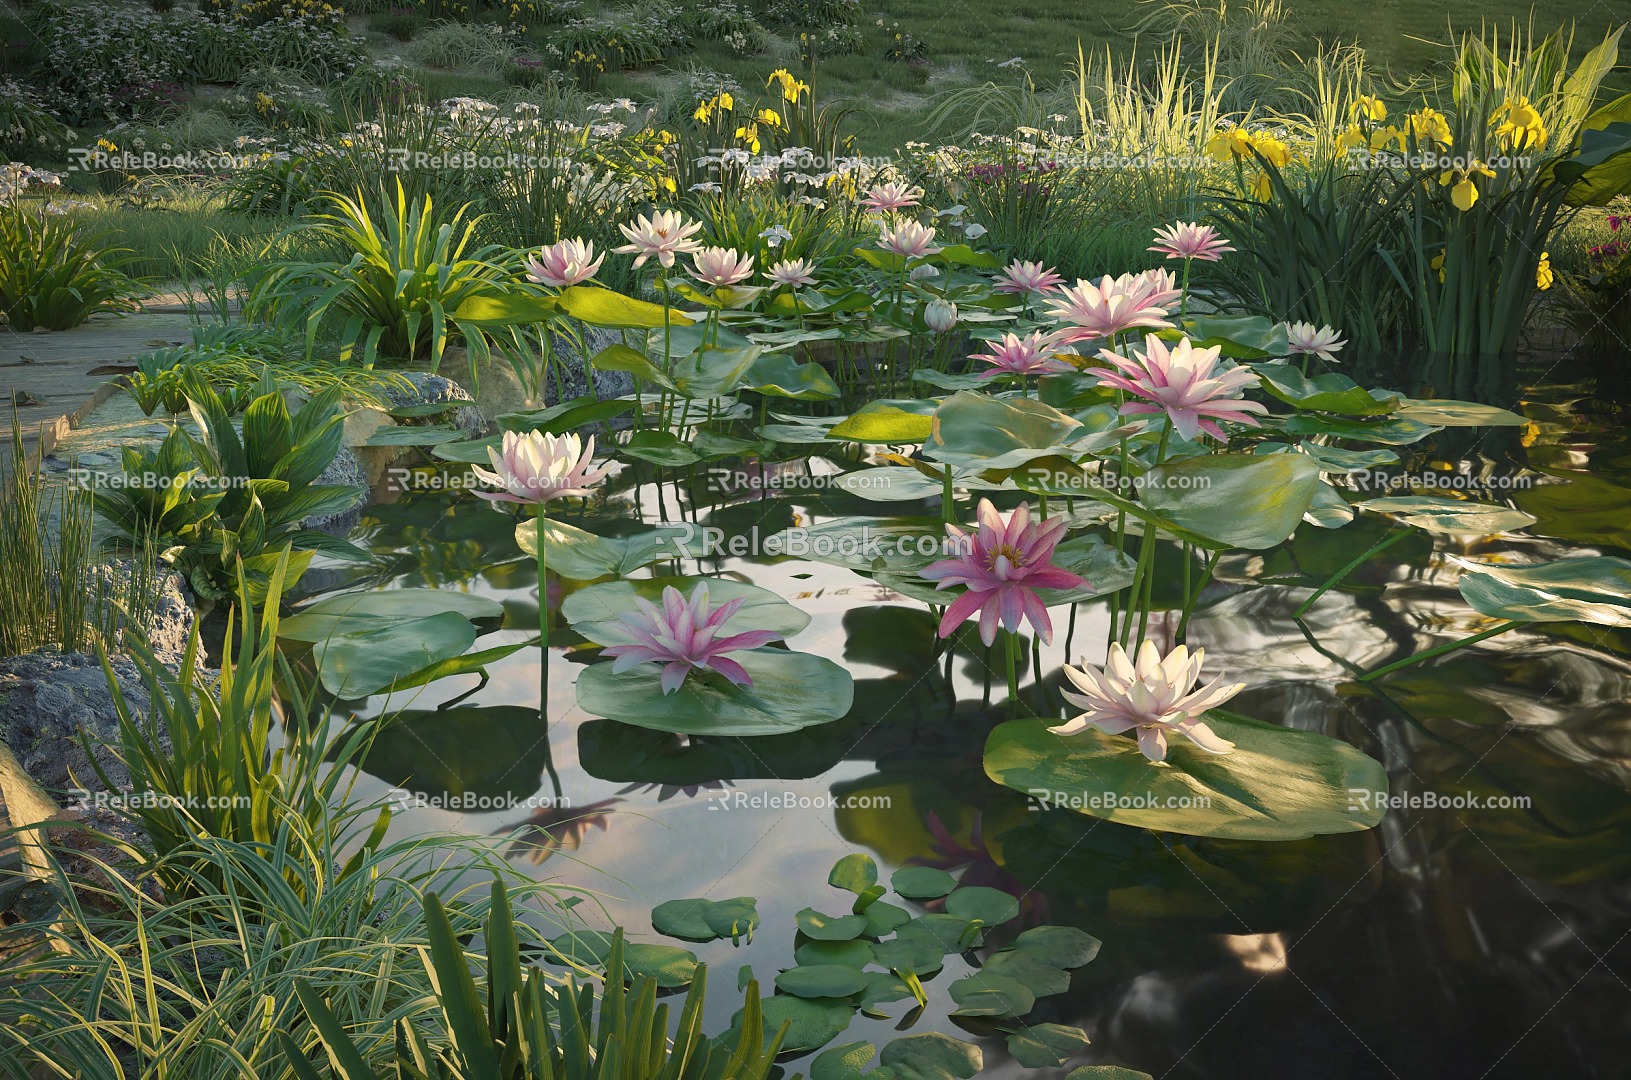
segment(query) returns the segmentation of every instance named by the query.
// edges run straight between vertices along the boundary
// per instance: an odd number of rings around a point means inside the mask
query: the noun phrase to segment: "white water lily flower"
[[[1150,761],[1161,762],[1166,758],[1168,734],[1184,735],[1209,754],[1231,753],[1234,744],[1218,736],[1201,719],[1207,710],[1226,702],[1244,688],[1244,683],[1221,685],[1221,678],[1191,692],[1200,675],[1205,649],[1197,649],[1193,655],[1181,644],[1163,659],[1155,645],[1146,639],[1139,648],[1135,667],[1119,644],[1111,644],[1104,669],[1083,663],[1080,669],[1065,665],[1065,675],[1082,693],[1063,692],[1066,700],[1085,710],[1083,714],[1050,731],[1063,736],[1077,734],[1091,727],[1112,735],[1135,730],[1139,748]]]

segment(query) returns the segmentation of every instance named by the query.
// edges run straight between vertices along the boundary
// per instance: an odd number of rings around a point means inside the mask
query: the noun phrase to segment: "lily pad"
[[[867,979],[859,969],[844,965],[828,964],[822,965],[798,966],[781,972],[775,979],[775,986],[786,993],[805,998],[845,998],[861,992],[866,987]]]
[[[786,638],[797,634],[809,624],[811,616],[768,590],[726,578],[662,577],[619,580],[593,585],[570,594],[563,602],[560,611],[576,632],[591,641],[604,646],[635,643],[636,639],[626,628],[619,616],[636,611],[636,597],[657,603],[666,587],[675,587],[688,598],[699,583],[707,582],[710,605],[717,606],[739,598],[745,601],[727,623],[727,634],[756,630],[772,630]]]
[[[906,867],[895,871],[891,877],[891,886],[896,893],[909,899],[937,899],[946,895],[956,888],[956,879],[944,870],[931,867]]]
[[[282,640],[314,643],[335,635],[379,627],[385,622],[392,622],[454,612],[468,619],[500,618],[504,612],[502,604],[488,597],[449,590],[405,588],[349,593],[329,597],[305,607],[279,622],[278,637]]]
[[[1479,403],[1451,400],[1427,400],[1406,398],[1401,401],[1398,416],[1421,423],[1444,427],[1505,426],[1521,427],[1529,423],[1526,417],[1508,410]]]
[[[800,363],[784,351],[760,355],[743,378],[744,388],[766,395],[797,400],[831,400],[841,396],[841,390],[822,366],[815,363]]]
[[[945,400],[934,413],[932,434],[924,441],[924,455],[958,466],[998,469],[1016,468],[1040,457],[1059,454],[1082,426],[1078,420],[1038,400],[1027,398],[1000,398],[964,391]]]
[[[796,914],[795,923],[801,933],[814,940],[827,941],[847,941],[857,938],[866,928],[866,919],[859,915],[831,916],[806,907]]]
[[[1399,406],[1399,394],[1386,391],[1373,393],[1341,374],[1331,373],[1310,377],[1304,376],[1298,368],[1282,361],[1251,365],[1252,370],[1261,378],[1264,389],[1278,399],[1301,409],[1353,416],[1372,416],[1390,413]]]
[[[1014,951],[1027,952],[1039,959],[1066,968],[1077,968],[1090,962],[1097,956],[1101,946],[1100,940],[1075,927],[1045,925],[1031,928],[1019,934],[1011,947]]]
[[[717,674],[689,675],[677,691],[666,695],[660,686],[661,666],[655,663],[643,664],[615,675],[610,663],[594,664],[578,674],[577,704],[588,713],[647,728],[693,735],[766,735],[783,733],[840,719],[851,709],[854,685],[849,674],[837,664],[814,655],[771,648],[762,648],[730,654],[751,677],[752,686],[736,686]]]
[[[1488,617],[1521,621],[1578,621],[1619,628],[1631,625],[1631,562],[1608,556],[1589,556],[1527,566],[1511,566],[1456,560],[1466,571],[1457,583],[1464,598],[1474,609]]]
[[[876,502],[901,502],[938,498],[944,493],[942,484],[924,475],[915,469],[903,466],[882,466],[849,472],[833,478],[831,485],[857,497]]]
[[[672,433],[647,430],[636,432],[616,448],[619,455],[645,461],[667,468],[681,468],[695,464],[704,459]]]
[[[954,981],[948,987],[951,998],[959,1005],[952,1015],[965,1016],[1015,1017],[1026,1015],[1035,1005],[1035,995],[1026,985],[1012,978],[983,970],[972,976]]]
[[[806,1051],[820,1048],[842,1034],[848,1027],[856,1011],[855,1006],[843,999],[804,998],[788,994],[779,994],[762,1001],[762,1018],[765,1029],[774,1032],[785,1022],[790,1026],[780,1048],[784,1051]]]
[[[879,1059],[881,1066],[893,1069],[895,1080],[967,1080],[977,1074],[983,1066],[983,1054],[978,1046],[936,1032],[896,1039],[884,1047]]]
[[[1196,457],[1154,467],[1146,474],[1140,496],[1145,504],[1186,531],[1220,546],[1262,549],[1276,546],[1292,534],[1311,505],[1319,482],[1319,467],[1307,456],[1288,454],[1265,455],[1224,454]]]
[[[1165,764],[1148,762],[1132,738],[1091,730],[1063,737],[1048,731],[1050,720],[1015,720],[1000,725],[990,734],[985,751],[985,772],[999,783],[1077,812],[1138,827],[1201,836],[1261,840],[1286,840],[1372,828],[1385,813],[1375,800],[1355,801],[1350,791],[1387,791],[1389,782],[1381,764],[1345,743],[1315,733],[1281,727],[1213,710],[1206,721],[1219,736],[1236,744],[1234,751],[1220,756],[1204,752],[1179,735],[1172,737]]]
[[[967,920],[977,920],[989,927],[1010,921],[1019,914],[1019,901],[1010,894],[1001,890],[982,886],[959,887],[945,898],[945,911],[949,914]]]
[[[1064,1065],[1072,1055],[1089,1045],[1088,1037],[1081,1029],[1057,1024],[1047,1023],[1028,1025],[1021,1030],[1008,1033],[1006,1041],[1009,1052],[1019,1064],[1030,1069],[1055,1068]]]
[[[987,959],[983,970],[1015,980],[1027,986],[1037,996],[1049,996],[1067,992],[1070,985],[1070,975],[1068,971],[1052,964],[1030,952],[1004,950],[996,953]]]
[[[1359,508],[1396,517],[1404,523],[1431,532],[1488,535],[1524,528],[1536,522],[1535,517],[1521,510],[1488,503],[1421,496],[1400,496],[1373,499],[1357,504]]]
[[[863,406],[849,417],[835,425],[826,434],[827,439],[874,443],[920,443],[927,439],[933,426],[931,414],[935,403],[914,399],[873,401]]]
[[[705,942],[723,938],[750,938],[760,921],[754,898],[739,897],[719,902],[703,899],[687,899],[667,901],[653,909],[651,917],[654,929],[668,936],[696,942]]]
[[[683,544],[695,533],[685,526],[664,526],[623,537],[601,537],[563,522],[546,518],[544,527],[546,564],[549,570],[563,577],[579,580],[589,580],[606,576],[622,576],[652,563],[689,554]],[[536,556],[537,518],[524,520],[515,527],[515,539],[521,551]]]
[[[355,699],[377,693],[431,665],[459,656],[475,642],[477,630],[466,617],[454,611],[424,617],[384,621],[382,625],[327,637],[315,645],[313,652],[322,686],[340,699]]]

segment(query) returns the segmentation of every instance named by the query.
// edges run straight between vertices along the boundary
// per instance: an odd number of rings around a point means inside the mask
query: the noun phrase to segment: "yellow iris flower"
[[[1248,157],[1252,144],[1251,136],[1241,128],[1235,127],[1220,131],[1211,136],[1205,148],[1207,155],[1221,161]]]
[[[1491,177],[1496,176],[1495,172],[1477,161],[1465,168],[1456,168],[1443,171],[1438,177],[1439,185],[1451,187],[1451,202],[1460,211],[1468,211],[1478,201],[1479,195],[1474,178],[1479,175]]]
[[[1509,98],[1491,115],[1491,123],[1497,125],[1496,134],[1504,147],[1519,151],[1545,148],[1548,136],[1542,117],[1526,97],[1521,96],[1514,98]]]
[[[1406,118],[1406,131],[1420,143],[1434,143],[1442,147],[1449,147],[1453,141],[1453,135],[1443,114],[1433,109],[1424,107]]]
[[[1543,251],[1537,267],[1536,286],[1541,291],[1549,290],[1553,285],[1555,276],[1549,260],[1549,253]]]
[[[1386,119],[1388,110],[1384,102],[1370,95],[1361,95],[1354,103],[1351,109],[1351,115],[1356,118],[1362,117],[1372,122],[1380,122]]]

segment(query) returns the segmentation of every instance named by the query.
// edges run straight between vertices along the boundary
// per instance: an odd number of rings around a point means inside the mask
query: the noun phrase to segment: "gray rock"
[[[313,482],[320,485],[341,485],[353,488],[356,496],[351,506],[335,513],[309,516],[302,524],[305,528],[318,530],[337,536],[347,536],[359,519],[361,510],[368,500],[370,494],[363,465],[357,453],[350,447],[342,446],[332,462]]]
[[[545,404],[554,404],[590,393],[585,360],[577,355],[572,342],[557,334],[554,338],[554,366],[546,377]],[[595,394],[601,399],[615,398],[634,392],[633,374],[619,371],[594,371],[593,376]],[[586,328],[585,345],[591,358],[612,344],[620,343],[625,339],[619,331],[600,328]],[[560,386],[556,380],[556,371],[560,373]]]
[[[474,399],[463,387],[444,376],[420,372],[403,372],[403,377],[413,384],[413,391],[392,387],[388,389],[387,396],[392,406],[398,408],[423,404],[462,403],[453,412],[451,422],[472,437],[478,437],[486,432],[487,423]]]
[[[181,574],[167,568],[156,571],[146,569],[141,577],[152,584],[152,594],[142,599],[151,605],[148,613],[146,630],[149,647],[158,661],[174,670],[182,661],[197,615],[191,592]],[[104,595],[117,599],[126,595],[135,566],[133,560],[120,558],[92,567],[90,573],[101,578]]]
[[[106,676],[96,656],[42,652],[0,660],[0,737],[40,785],[56,795],[80,789],[94,791],[105,790],[92,763],[92,757],[116,787],[128,786],[129,774],[115,753],[120,741],[118,716]],[[125,657],[109,659],[121,692],[133,714],[147,712],[148,696],[135,666]],[[92,753],[88,758],[79,733],[84,732]]]
[[[510,412],[525,411],[590,394],[589,379],[585,372],[585,363],[569,339],[556,334],[553,339],[553,363],[545,375],[541,402],[522,384],[507,359],[496,353],[480,367],[477,400],[485,416],[494,417]],[[595,371],[593,377],[595,395],[602,399],[616,398],[632,393],[634,387],[633,376],[627,372]],[[622,342],[624,338],[619,331],[589,327],[585,336],[585,346],[591,358],[609,345]],[[631,334],[630,345],[636,344]]]

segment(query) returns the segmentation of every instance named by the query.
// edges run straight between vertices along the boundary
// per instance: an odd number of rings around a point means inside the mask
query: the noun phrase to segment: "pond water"
[[[1631,395],[1598,372],[1551,367],[1455,391],[1525,413],[1527,429],[1455,429],[1404,451],[1406,469],[1455,475],[1459,461],[1495,486],[1482,494],[1536,515],[1533,537],[1456,542],[1416,532],[1366,562],[1311,610],[1306,635],[1291,615],[1309,591],[1384,535],[1389,524],[1371,516],[1335,532],[1306,528],[1279,550],[1225,558],[1188,631],[1212,674],[1228,672],[1250,685],[1229,707],[1247,715],[1344,739],[1385,764],[1394,792],[1527,797],[1528,809],[1395,808],[1375,831],[1280,843],[1207,840],[1140,830],[1033,803],[984,776],[980,750],[1008,707],[1002,664],[976,650],[945,655],[928,608],[834,565],[775,557],[728,558],[653,570],[724,575],[774,591],[813,617],[792,647],[840,661],[855,677],[855,708],[843,721],[782,736],[694,740],[589,717],[575,705],[574,678],[588,649],[556,623],[547,730],[538,719],[538,650],[527,648],[492,666],[490,681],[450,678],[390,702],[406,713],[380,740],[358,793],[379,794],[392,785],[430,795],[548,801],[555,773],[568,808],[416,809],[397,818],[392,835],[447,830],[485,836],[535,826],[508,854],[527,873],[598,892],[609,918],[642,940],[687,946],[711,966],[708,1026],[723,1031],[740,1003],[735,972],[750,963],[763,985],[793,962],[794,914],[805,906],[842,914],[852,898],[825,883],[832,862],[854,851],[874,857],[884,881],[898,867],[931,865],[1021,898],[1021,918],[991,933],[997,943],[1038,922],[1081,927],[1104,943],[1063,994],[1041,998],[1027,1020],[1081,1025],[1093,1043],[1074,1064],[1113,1062],[1166,1077],[1434,1078],[1628,1075],[1631,904],[1631,633],[1571,623],[1521,630],[1365,685],[1351,675],[1488,626],[1460,600],[1452,557],[1530,548],[1535,555],[1631,554]],[[463,492],[423,489],[369,507],[355,535],[390,567],[371,584],[465,589],[501,600],[507,616],[477,647],[529,639],[538,626],[534,563],[515,547],[512,518]],[[691,473],[626,468],[590,516],[564,518],[598,533],[626,531],[639,521],[689,520],[735,533],[860,514],[937,512],[931,504],[881,505],[787,480],[778,488],[715,493],[704,470]],[[674,942],[651,931],[649,909],[674,897],[756,897],[763,924],[750,944]],[[858,1018],[838,1043],[939,1030],[981,1042],[989,1076],[1026,1074],[995,1035],[958,1029],[946,986],[969,967],[952,954],[920,1015],[895,1002],[888,1022]],[[1103,662],[1108,609],[1086,602],[1035,655],[1020,692],[1036,715],[1058,715],[1062,662]],[[856,467],[853,459],[816,457],[779,466],[782,476]],[[1181,576],[1176,550],[1167,553],[1154,589],[1176,604]]]

